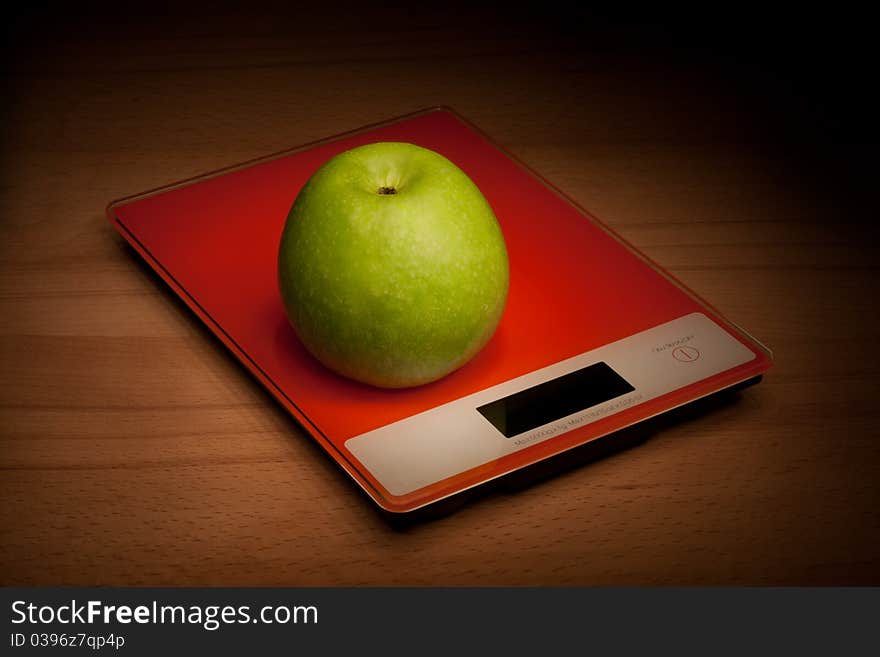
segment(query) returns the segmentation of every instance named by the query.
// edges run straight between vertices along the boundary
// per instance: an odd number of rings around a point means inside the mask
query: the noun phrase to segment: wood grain
[[[880,463],[876,289],[879,254],[871,210],[862,204],[843,152],[807,115],[787,114],[799,104],[740,69],[670,51],[585,45],[577,33],[521,16],[500,20],[485,8],[473,22],[427,8],[396,22],[327,11],[327,16],[231,12],[164,17],[104,11],[53,23],[27,15],[5,61],[6,89],[0,173],[0,583],[7,585],[94,584],[112,585],[571,584],[880,584]],[[494,492],[441,519],[405,526],[389,524],[112,231],[102,210],[113,199],[435,104],[456,108],[773,349],[777,364],[764,381],[699,416],[665,429],[639,446],[522,489]]]

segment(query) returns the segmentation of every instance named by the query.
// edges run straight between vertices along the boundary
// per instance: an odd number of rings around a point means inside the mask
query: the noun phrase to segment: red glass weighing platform
[[[717,392],[761,376],[773,363],[768,350],[669,275],[451,109],[436,107],[115,202],[107,208],[111,223],[252,374],[382,509],[396,513],[413,511]],[[346,149],[377,141],[407,141],[441,153],[470,175],[492,205],[506,240],[511,270],[508,303],[494,338],[471,362],[437,382],[414,388],[387,391],[345,379],[326,369],[304,350],[286,319],[277,284],[277,248],[288,212],[302,185],[323,162]]]

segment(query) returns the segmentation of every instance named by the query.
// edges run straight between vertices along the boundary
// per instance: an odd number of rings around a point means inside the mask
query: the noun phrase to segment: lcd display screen
[[[498,431],[508,438],[602,403],[633,391],[635,388],[604,362],[599,362],[476,408]]]

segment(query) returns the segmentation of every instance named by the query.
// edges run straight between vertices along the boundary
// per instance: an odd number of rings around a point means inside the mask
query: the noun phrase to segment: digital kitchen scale
[[[761,376],[772,364],[768,350],[515,158],[450,109],[437,107],[111,203],[107,215],[119,232],[322,447],[385,511],[410,512],[712,394]],[[302,185],[319,166],[343,150],[375,141],[406,141],[440,152],[469,174],[492,205],[505,236],[510,264],[510,289],[505,313],[491,342],[468,364],[437,382],[410,389],[383,390],[342,378],[322,366],[304,350],[288,322],[279,295],[276,274],[279,239],[290,208]]]

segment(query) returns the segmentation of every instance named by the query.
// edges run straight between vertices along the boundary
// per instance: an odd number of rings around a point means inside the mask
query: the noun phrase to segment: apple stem
[[[386,195],[389,194],[396,194],[397,190],[393,187],[383,186],[378,189],[378,194]]]

